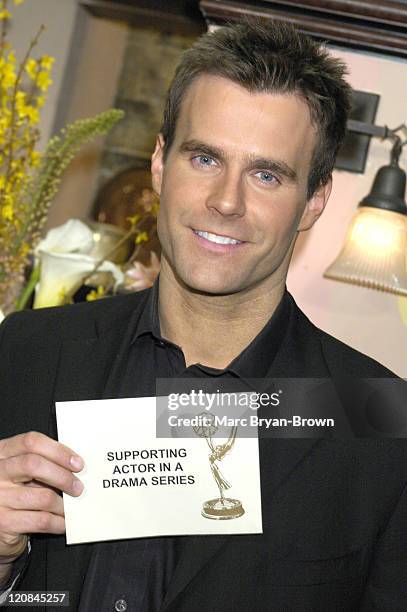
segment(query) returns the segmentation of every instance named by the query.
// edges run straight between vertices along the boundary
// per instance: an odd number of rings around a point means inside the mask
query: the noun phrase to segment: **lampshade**
[[[363,204],[358,209],[348,231],[344,247],[337,258],[324,273],[325,277],[332,279],[365,286],[402,295],[407,295],[407,216],[402,213]]]

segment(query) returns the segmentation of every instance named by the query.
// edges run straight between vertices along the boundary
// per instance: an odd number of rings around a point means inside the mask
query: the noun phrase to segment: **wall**
[[[50,214],[48,226],[59,225],[72,216],[84,219],[90,216],[92,206],[100,186],[123,169],[132,168],[148,169],[157,133],[161,124],[165,94],[181,53],[192,44],[193,37],[183,34],[174,34],[147,27],[129,27],[117,21],[95,18],[84,12],[80,21],[81,34],[76,33],[79,42],[75,47],[75,55],[68,63],[63,89],[70,93],[71,101],[63,105],[68,109],[61,123],[102,111],[113,105],[125,111],[125,117],[110,132],[104,142],[100,139],[94,141],[84,148],[67,170]]]
[[[323,272],[340,251],[349,224],[359,202],[370,190],[375,173],[380,166],[389,163],[390,144],[372,138],[365,174],[357,174],[335,171],[332,194],[325,211],[314,227],[309,232],[301,234],[297,242],[288,279],[288,288],[293,294],[298,304],[307,314],[313,322],[346,343],[375,358],[403,377],[407,377],[407,299],[370,289],[329,280],[322,277]],[[381,98],[376,119],[377,124],[395,127],[407,121],[407,62],[372,54],[347,51],[332,46],[332,53],[346,62],[350,73],[349,79],[353,88],[380,94]],[[401,158],[401,165],[407,170],[407,146]]]
[[[43,109],[40,123],[41,139],[37,147],[42,150],[52,134],[59,130],[67,123],[76,119],[97,114],[112,106],[116,92],[116,83],[121,69],[124,46],[127,39],[127,26],[123,23],[91,17],[85,10],[79,7],[77,0],[26,0],[21,6],[12,6],[13,18],[9,38],[19,58],[23,57],[31,40],[42,23],[46,26],[34,55],[48,54],[56,58],[52,74],[53,83],[48,92],[46,104]],[[47,227],[59,225],[70,217],[86,218],[93,198],[103,146],[103,139],[97,139],[85,147],[66,171],[59,191],[50,210]]]
[[[117,83],[115,105],[125,111],[125,118],[115,125],[107,137],[100,172],[100,184],[104,182],[122,170],[130,167],[149,168],[157,134],[162,124],[163,110],[166,93],[182,52],[191,46],[194,40],[193,36],[163,32],[152,28],[130,27],[128,33],[120,77]]]
[[[23,4],[16,6],[10,3],[13,16],[9,39],[16,51],[17,58],[21,60],[24,56],[31,41],[42,24],[46,27],[34,52],[34,56],[45,54],[53,56],[56,60],[54,65],[52,74],[53,84],[49,90],[46,104],[43,110],[40,127],[41,133],[41,140],[39,144],[39,148],[43,147],[51,135],[58,105],[59,95],[70,51],[72,38],[75,27],[77,8],[77,0],[26,0]]]
[[[75,41],[71,51],[61,92],[58,119],[58,128],[77,119],[92,116],[106,110],[114,105],[118,80],[120,75],[128,31],[127,25],[121,22],[93,17],[83,9],[80,9]],[[48,228],[59,225],[72,217],[86,219],[91,208],[98,180],[99,169],[105,140],[99,137],[83,147],[66,171],[59,191],[55,199],[49,215]]]

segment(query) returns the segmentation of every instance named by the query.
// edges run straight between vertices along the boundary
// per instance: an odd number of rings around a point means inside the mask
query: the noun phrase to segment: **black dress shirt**
[[[156,395],[156,379],[182,377],[194,378],[219,377],[236,377],[242,379],[266,378],[275,357],[288,328],[292,304],[287,290],[271,318],[260,333],[253,340],[225,369],[221,370],[198,364],[186,367],[185,359],[181,348],[161,337],[158,310],[158,280],[151,290],[141,317],[133,317],[127,333],[128,342],[112,388],[109,394],[114,397],[147,397]],[[162,537],[95,543],[80,599],[79,612],[111,612],[158,612],[181,554],[185,537]]]

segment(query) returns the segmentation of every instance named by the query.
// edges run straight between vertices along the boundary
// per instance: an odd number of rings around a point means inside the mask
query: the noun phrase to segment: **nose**
[[[228,171],[224,171],[214,179],[211,185],[210,191],[207,197],[206,204],[207,208],[217,212],[224,216],[231,216],[240,217],[244,215],[245,211],[245,202],[241,177],[238,172]]]

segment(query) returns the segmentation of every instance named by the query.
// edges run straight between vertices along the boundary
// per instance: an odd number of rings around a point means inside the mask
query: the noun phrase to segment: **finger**
[[[35,480],[31,480],[24,483],[24,486],[35,487],[42,487],[44,486],[43,483],[41,483]],[[59,492],[57,491],[56,491],[57,493]]]
[[[0,541],[0,560],[4,563],[11,563],[19,557],[26,549],[28,540],[28,536],[24,534],[2,534]]]
[[[51,489],[43,487],[11,486],[13,487],[0,487],[0,505],[9,509],[20,510],[40,510],[49,512],[60,516],[64,516],[64,512],[63,501],[60,495]]]
[[[35,480],[64,492],[72,496],[77,496],[81,494],[83,489],[83,485],[79,479],[68,470],[61,467],[37,454],[24,454],[26,455],[15,456],[1,462],[0,471],[0,479],[7,480],[17,484],[33,480]]]
[[[72,471],[80,471],[84,466],[83,459],[68,447],[39,432],[32,431],[1,440],[0,441],[0,459],[3,459],[28,453],[38,454],[61,466]]]
[[[59,515],[56,515],[49,512],[43,511],[12,510],[4,508],[0,508],[0,533],[13,535],[18,534],[45,533],[60,534],[65,533],[65,519]]]

